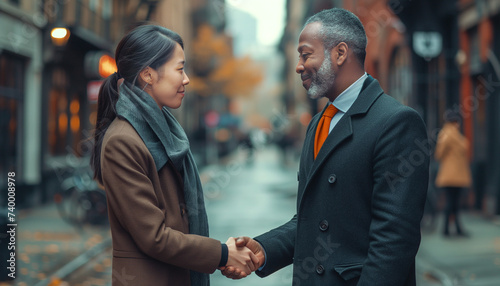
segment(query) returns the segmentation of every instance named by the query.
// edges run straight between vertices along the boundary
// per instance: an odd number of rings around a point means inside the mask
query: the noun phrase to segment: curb
[[[107,238],[107,239],[90,249],[84,252],[61,268],[55,272],[49,277],[41,281],[33,286],[47,286],[51,285],[52,281],[57,280],[63,280],[78,269],[83,266],[87,263],[92,259],[106,250],[112,246],[112,242],[111,238]]]

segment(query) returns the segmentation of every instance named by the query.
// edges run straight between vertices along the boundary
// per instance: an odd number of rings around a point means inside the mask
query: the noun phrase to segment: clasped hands
[[[222,274],[228,278],[235,279],[239,279],[244,278],[262,266],[265,261],[265,255],[261,245],[256,241],[248,237],[240,237],[236,238],[230,237],[226,242],[228,249],[228,260],[226,266],[219,268]]]

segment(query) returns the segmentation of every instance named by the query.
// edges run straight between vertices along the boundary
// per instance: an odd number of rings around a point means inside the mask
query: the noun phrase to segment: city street
[[[434,233],[423,235],[422,242],[417,257],[417,270],[419,281],[418,285],[425,286],[439,285],[476,286],[496,286],[500,285],[500,219],[486,219],[480,214],[464,213],[461,220],[470,237],[458,237],[454,236],[446,238],[441,234],[443,218],[439,217],[440,223]]]
[[[166,276],[187,285],[187,278],[170,261],[142,269],[143,261],[128,259],[127,250],[136,245],[145,252],[156,251],[126,233],[144,232],[163,223],[187,232],[186,213],[193,214],[203,206],[197,198],[204,195],[209,224],[209,236],[225,243],[229,237],[256,237],[288,222],[296,214],[299,160],[303,143],[316,154],[303,160],[319,175],[308,180],[298,220],[304,222],[304,230],[299,223],[294,252],[296,265],[308,272],[305,285],[338,284],[335,280],[374,277],[365,263],[344,250],[362,248],[379,257],[396,257],[390,272],[370,279],[369,284],[397,284],[407,279],[404,244],[391,239],[397,233],[417,243],[419,226],[422,234],[415,260],[416,286],[500,286],[500,111],[500,0],[365,0],[124,0],[0,0],[0,286],[138,286],[161,285]],[[243,280],[226,279],[218,269],[210,277],[212,286],[293,286],[293,266],[288,266],[262,279],[253,273]],[[118,206],[112,213],[123,225],[111,231],[125,240],[114,247],[117,257],[123,251],[123,266],[115,259],[104,191],[97,181],[107,186],[109,201]],[[444,236],[444,209],[453,221],[458,211],[466,236]],[[196,175],[184,155],[190,148],[204,189],[189,187]],[[325,256],[313,244],[333,234],[340,235],[328,243]],[[206,225],[191,219],[191,233],[206,233]],[[419,204],[428,185],[424,216],[419,225]],[[163,240],[161,227],[148,233]],[[170,158],[177,172],[163,167]],[[377,234],[386,242],[377,251]],[[378,190],[381,175],[388,183]],[[185,182],[172,182],[172,177],[186,178]],[[404,222],[412,218],[414,232]],[[332,249],[336,243],[342,246],[336,255]],[[207,251],[196,248],[197,253],[207,257]],[[324,141],[330,150],[319,151]],[[137,215],[145,221],[137,224]]]
[[[200,171],[205,190],[211,237],[225,242],[228,237],[244,235],[253,237],[282,224],[290,219],[295,212],[297,161],[284,166],[278,149],[274,147],[260,148],[254,153],[254,157],[249,159],[245,150],[239,150],[216,165],[204,167]],[[0,282],[0,286],[12,285],[25,286],[72,286],[111,285],[111,256],[108,226],[88,226],[78,229],[61,220],[54,205],[48,205],[20,212],[18,235],[18,277],[15,283],[4,283]],[[464,227],[472,235],[468,238],[444,238],[441,234],[439,224],[435,233],[424,233],[417,260],[417,277],[419,286],[496,286],[500,285],[500,228],[499,221],[487,219],[478,214],[470,214],[464,213],[463,218]],[[290,266],[262,279],[254,274],[242,280],[231,280],[226,278],[218,271],[211,276],[212,285],[219,286],[279,286],[292,285],[292,270]]]
[[[244,151],[230,158],[227,164],[207,169],[204,173],[212,178],[209,183],[205,184],[205,191],[208,195],[207,208],[211,233],[211,237],[224,241],[231,236],[248,236],[252,237],[261,234],[290,220],[295,213],[297,178],[296,172],[298,168],[298,164],[291,164],[286,167],[280,164],[281,160],[276,148],[259,149],[255,154],[254,160],[246,159]],[[219,286],[248,286],[252,285],[269,286],[277,286],[292,285],[292,270],[290,266],[262,279],[253,274],[242,280],[234,281],[226,278],[217,271],[211,278],[212,284]],[[221,191],[211,193],[212,189]]]

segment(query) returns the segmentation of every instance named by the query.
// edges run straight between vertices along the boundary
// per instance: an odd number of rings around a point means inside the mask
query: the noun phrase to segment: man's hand
[[[240,237],[235,240],[235,245],[238,247],[245,247],[252,251],[255,256],[257,260],[253,262],[255,268],[251,271],[255,271],[263,265],[265,261],[265,257],[263,249],[261,245],[256,241],[249,237]],[[228,278],[236,279],[240,279],[246,277],[246,272],[231,265],[228,260],[228,263],[226,267],[221,268],[222,274]]]
[[[225,242],[228,247],[228,259],[227,263],[225,267],[220,267],[221,271],[231,267],[232,271],[233,279],[240,279],[246,277],[258,268],[259,260],[255,254],[248,248],[243,245],[237,247],[235,238],[231,237]]]

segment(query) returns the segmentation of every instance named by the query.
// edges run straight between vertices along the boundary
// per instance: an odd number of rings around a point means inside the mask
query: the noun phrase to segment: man
[[[359,19],[351,12],[341,9],[333,9],[320,12],[309,19],[300,35],[298,47],[299,59],[296,71],[300,75],[309,96],[313,98],[327,97],[330,101],[322,112],[313,117],[308,127],[300,161],[297,206],[297,213],[289,222],[254,239],[244,237],[237,240],[240,246],[247,245],[261,259],[257,275],[264,277],[288,265],[293,263],[293,285],[374,285],[390,286],[415,285],[415,257],[420,241],[420,225],[428,183],[428,152],[420,148],[427,140],[426,129],[419,115],[412,109],[403,105],[384,93],[377,81],[364,72],[364,61],[367,38],[364,29]],[[222,273],[231,278],[238,278],[229,267]]]

